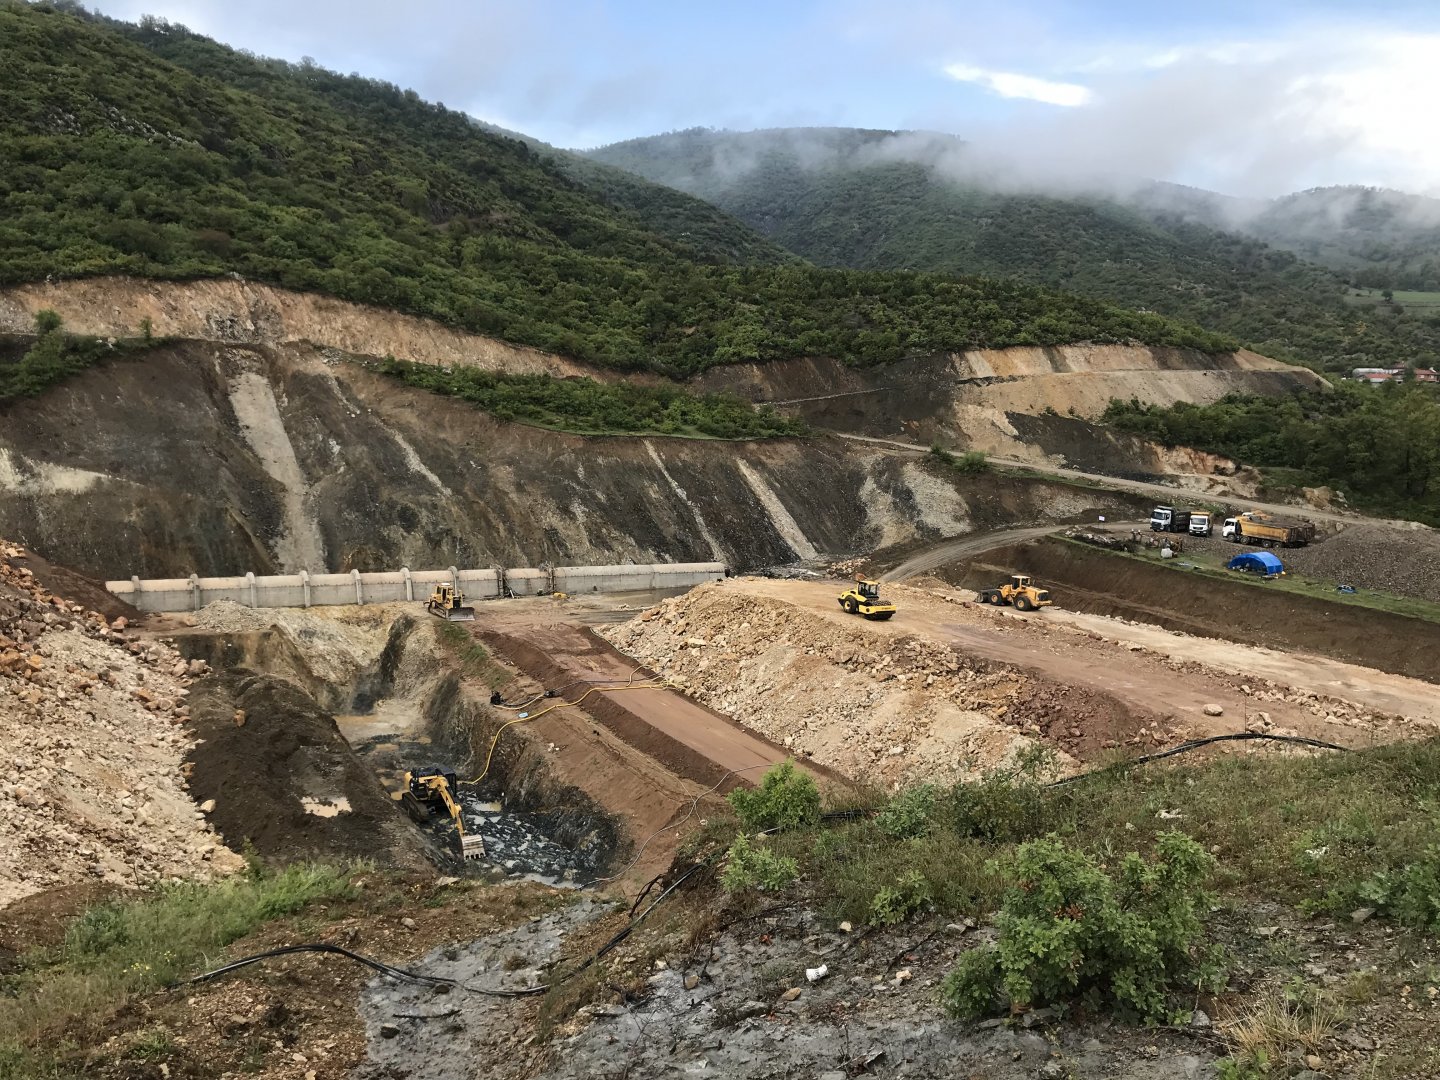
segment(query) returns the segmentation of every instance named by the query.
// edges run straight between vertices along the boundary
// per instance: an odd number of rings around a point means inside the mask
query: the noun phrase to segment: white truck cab
[[[1193,512],[1190,517],[1189,532],[1193,536],[1209,537],[1212,531],[1211,516],[1208,512]]]
[[[1229,540],[1237,539],[1238,522],[1238,518],[1228,518],[1224,520],[1222,528],[1222,538]]]

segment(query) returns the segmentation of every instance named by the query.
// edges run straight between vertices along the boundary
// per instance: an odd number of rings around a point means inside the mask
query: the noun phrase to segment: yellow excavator
[[[979,590],[979,602],[997,605],[1012,605],[1019,610],[1028,612],[1053,603],[1049,592],[1034,585],[1029,575],[1016,574],[1011,576],[1007,582],[995,588]]]
[[[427,603],[427,610],[431,613],[452,622],[460,622],[473,621],[475,617],[474,607],[464,605],[464,595],[452,582],[437,584]]]
[[[859,614],[867,619],[876,620],[888,620],[896,613],[895,605],[880,598],[879,591],[879,581],[869,579],[857,578],[854,586],[840,595],[838,601],[843,609],[850,614]]]
[[[401,795],[402,802],[414,817],[422,820],[444,812],[453,820],[460,841],[461,853],[464,859],[484,859],[486,855],[483,838],[477,834],[468,834],[464,826],[462,809],[455,795],[458,785],[456,774],[435,764],[404,774],[404,789]]]

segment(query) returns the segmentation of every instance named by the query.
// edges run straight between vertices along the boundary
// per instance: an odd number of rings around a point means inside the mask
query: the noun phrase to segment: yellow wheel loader
[[[453,820],[460,842],[461,854],[466,859],[484,859],[486,854],[482,836],[465,833],[462,809],[456,797],[458,786],[456,775],[453,771],[434,765],[405,773],[401,800],[406,809],[420,822],[444,812]]]
[[[841,607],[850,614],[858,614],[868,619],[877,620],[889,620],[897,611],[893,604],[880,598],[879,581],[857,578],[854,587],[847,590],[839,596],[838,601]]]
[[[1053,603],[1049,592],[1034,585],[1029,575],[1016,574],[1011,576],[1007,582],[996,588],[980,590],[979,599],[981,603],[1000,605],[1012,604],[1019,610],[1027,612]]]
[[[454,584],[448,582],[437,585],[427,602],[427,610],[431,613],[452,622],[466,622],[475,620],[475,612],[473,607],[464,605],[464,595]]]

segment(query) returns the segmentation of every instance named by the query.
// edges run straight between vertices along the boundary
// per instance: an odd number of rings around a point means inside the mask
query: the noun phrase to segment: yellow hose
[[[501,734],[509,726],[538,719],[552,711],[579,705],[592,694],[647,689],[667,689],[670,685],[662,680],[643,683],[633,683],[621,686],[603,687],[591,687],[577,699],[554,704],[532,715],[520,717],[506,722],[498,728],[490,743],[482,771],[474,780],[461,780],[457,783],[466,786],[477,786],[488,774],[494,752]]]

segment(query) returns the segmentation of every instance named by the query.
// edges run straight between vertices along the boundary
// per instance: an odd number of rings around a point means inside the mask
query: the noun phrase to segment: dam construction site
[[[1205,1076],[1256,1053],[1316,1075],[1403,1076],[1431,1051],[1431,947],[1407,914],[1432,886],[1422,816],[1440,717],[1440,541],[1431,529],[1327,506],[1266,503],[1242,468],[1129,446],[1084,451],[1035,436],[1057,394],[1186,393],[1147,349],[1091,366],[997,355],[932,364],[927,417],[914,416],[913,365],[860,412],[818,401],[806,438],[739,442],[570,434],[505,422],[389,384],[356,357],[405,348],[425,363],[511,365],[513,355],[340,304],[260,289],[114,282],[108,307],[96,282],[0,297],[14,327],[42,302],[89,332],[120,333],[107,310],[143,311],[166,340],[149,355],[88,371],[6,413],[0,636],[5,758],[0,773],[0,958],[10,990],[0,1075],[166,1076],[413,1077],[486,1076]],[[1089,995],[1071,1008],[1059,988],[961,975],[1015,932],[1013,874],[1048,875],[1088,934],[1087,904],[1125,920],[1178,919],[1189,938],[1114,962],[1158,987],[1143,1003],[1081,968],[1115,945],[1076,944],[1069,974]],[[1270,512],[1313,522],[1314,541],[1284,555],[1288,575],[1268,581],[1224,570],[1235,542],[1151,531],[1158,499],[1228,514]],[[976,408],[1035,439],[973,468],[926,444],[969,433]],[[751,399],[780,399],[805,382],[759,366],[726,374]],[[1028,575],[1041,606],[981,602],[1015,574]],[[858,577],[894,617],[865,619],[842,602]],[[1220,378],[1290,377],[1250,360]]]
[[[697,128],[581,152],[556,149],[382,81],[238,50],[159,18],[128,24],[61,0],[2,0],[0,227],[0,1080],[532,1080],[966,1078],[993,1080],[1407,1080],[1440,1077],[1440,382],[1440,326],[1422,288],[1370,282],[1395,243],[1371,188],[1364,214],[1332,236],[1273,214],[1246,233],[1192,190],[1100,198],[993,190],[935,171],[968,143],[914,155],[921,133],[819,128],[806,137]],[[1419,231],[1396,266],[1430,274]]]

